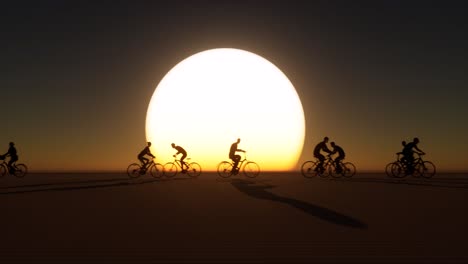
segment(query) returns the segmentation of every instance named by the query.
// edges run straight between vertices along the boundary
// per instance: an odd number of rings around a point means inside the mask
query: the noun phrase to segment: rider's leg
[[[182,154],[181,160],[180,158],[182,170],[185,171],[186,171],[188,166],[186,164],[184,161],[185,157],[186,159],[186,154],[184,154],[183,156]]]
[[[341,173],[343,168],[342,168],[340,164],[343,159],[342,157],[337,157],[335,160],[335,165],[336,171],[337,173]]]
[[[233,158],[234,163],[233,166],[233,170],[238,170],[238,169],[237,167],[239,162],[241,158],[240,155],[235,155]]]
[[[19,159],[16,157],[11,157],[8,163],[9,172],[12,173],[14,172],[14,169],[13,164]]]
[[[325,170],[324,169],[323,166],[325,159],[325,157],[323,155],[319,154],[315,157],[319,159],[319,164],[318,162],[317,169],[321,171]]]
[[[411,156],[408,156],[407,161],[408,174],[410,174],[410,175],[414,173],[414,158],[411,154]]]
[[[149,160],[147,158],[143,157],[139,157],[139,159],[142,164],[142,168],[145,168]]]

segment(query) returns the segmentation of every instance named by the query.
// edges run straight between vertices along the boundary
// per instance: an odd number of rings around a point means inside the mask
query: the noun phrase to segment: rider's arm
[[[418,151],[420,152],[417,154],[421,154],[425,153],[416,146],[414,146],[414,150],[415,149]]]
[[[241,152],[245,152],[245,150],[239,149],[235,150]]]

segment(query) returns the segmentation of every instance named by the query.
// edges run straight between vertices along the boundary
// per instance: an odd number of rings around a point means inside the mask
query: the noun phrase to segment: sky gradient
[[[299,1],[195,1],[74,1],[37,1],[3,4],[0,10],[0,28],[2,35],[0,46],[0,84],[3,114],[3,125],[0,131],[0,154],[6,153],[10,140],[16,143],[20,158],[32,170],[125,170],[145,144],[145,121],[147,108],[155,88],[166,73],[180,61],[198,52],[215,48],[239,48],[258,54],[273,63],[282,70],[294,85],[301,99],[306,119],[306,139],[299,163],[312,158],[313,148],[325,135],[344,148],[350,161],[360,170],[383,170],[401,148],[401,141],[419,137],[421,148],[440,170],[468,170],[468,123],[464,121],[468,112],[468,50],[468,25],[466,15],[468,9],[463,2],[433,3],[426,1],[315,1],[311,3]]]

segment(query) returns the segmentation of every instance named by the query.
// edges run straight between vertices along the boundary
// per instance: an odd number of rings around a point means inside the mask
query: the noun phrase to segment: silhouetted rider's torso
[[[317,144],[317,145],[314,150],[314,156],[321,155],[320,151],[322,150],[323,151],[328,153],[332,153],[331,152],[327,147],[325,142],[324,141]]]
[[[141,157],[145,155],[150,155],[151,157],[151,152],[149,146],[146,147],[142,150],[138,156]]]
[[[239,143],[233,143],[230,148],[229,154],[229,158],[233,159],[231,158],[234,157],[236,150],[237,152],[238,146],[237,148],[238,144]]]
[[[13,146],[10,146],[7,153],[12,159],[18,158],[17,153],[16,147],[15,149]]]
[[[409,156],[407,155],[412,155],[413,151],[413,149],[415,149],[419,151],[422,151],[417,147],[416,143],[412,142],[408,143],[407,143],[403,149],[402,153],[404,154],[402,155]]]
[[[186,151],[181,147],[179,146],[175,146],[175,149],[178,151],[177,154],[181,153],[183,155],[187,155]]]
[[[345,153],[343,149],[340,147],[335,145],[333,153],[338,153],[338,158],[343,158],[345,157]]]

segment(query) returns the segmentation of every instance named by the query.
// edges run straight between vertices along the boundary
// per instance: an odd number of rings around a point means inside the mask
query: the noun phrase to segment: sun
[[[239,49],[221,48],[204,51],[193,55],[180,62],[167,73],[157,86],[148,107],[146,121],[146,136],[148,141],[152,143],[152,151],[156,156],[157,162],[163,163],[174,160],[172,156],[176,151],[171,147],[171,143],[181,146],[187,151],[188,157],[199,163],[205,171],[215,171],[218,163],[228,159],[229,147],[240,137],[241,141],[238,147],[246,151],[247,159],[257,162],[262,170],[281,171],[294,169],[302,150],[305,134],[305,122],[303,108],[295,88],[282,71],[269,61],[253,53]]]

